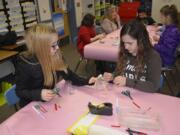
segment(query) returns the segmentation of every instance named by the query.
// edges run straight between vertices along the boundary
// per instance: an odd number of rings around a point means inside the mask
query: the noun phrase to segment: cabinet
[[[124,22],[124,23],[135,18],[136,18],[137,14],[137,11],[140,6],[140,2],[136,1],[138,2],[124,2],[119,5],[119,14],[122,22]]]

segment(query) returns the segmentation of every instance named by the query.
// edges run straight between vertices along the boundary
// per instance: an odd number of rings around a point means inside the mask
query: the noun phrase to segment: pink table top
[[[100,60],[116,62],[118,58],[119,46],[118,44],[117,46],[117,41],[120,41],[119,36],[120,38],[120,30],[118,30],[106,35],[106,37],[100,41],[99,40],[89,44],[85,46],[84,51],[84,57],[88,59]],[[147,26],[147,29],[149,33],[150,39],[152,42],[152,44],[154,44],[157,42],[153,41],[153,36],[155,36],[157,35],[155,31],[156,31],[156,27],[152,26]]]
[[[44,113],[45,119],[43,119],[36,114],[32,108],[32,105],[36,103],[35,101],[31,103],[16,113],[0,125],[0,134],[3,135],[69,135],[66,131],[68,127],[72,125],[83,113],[87,111],[87,106],[88,102],[110,102],[115,104],[117,97],[120,102],[120,106],[134,106],[129,99],[121,94],[120,95],[121,90],[129,89],[134,99],[142,108],[146,109],[151,106],[151,111],[159,114],[161,119],[161,125],[159,131],[151,131],[139,130],[148,133],[148,135],[180,135],[180,128],[178,127],[180,124],[180,99],[172,97],[159,94],[154,94],[146,93],[135,90],[128,88],[122,88],[124,87],[119,88],[110,84],[108,87],[108,91],[99,90],[86,86],[82,87],[78,87],[72,86],[72,88],[77,89],[73,95],[69,95],[67,91],[63,90],[61,98],[57,98],[52,101],[48,103],[41,103],[49,112]],[[111,116],[103,116],[98,119],[96,124],[105,126],[111,128],[111,124],[115,123],[115,115]],[[61,105],[61,108],[56,111],[54,108],[54,103],[57,103]],[[120,128],[114,128],[125,132],[126,127],[121,126]],[[61,87],[65,87],[62,84]]]

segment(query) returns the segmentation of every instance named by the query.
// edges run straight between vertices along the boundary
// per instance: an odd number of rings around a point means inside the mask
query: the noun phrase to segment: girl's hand
[[[118,85],[119,86],[125,86],[126,84],[126,77],[120,76],[116,76],[118,77],[115,77],[114,81],[113,79],[114,84]]]
[[[160,37],[158,36],[153,36],[153,40],[157,42],[158,42]]]
[[[98,35],[98,39],[103,39],[105,37],[105,33],[100,34]]]
[[[49,101],[53,99],[56,95],[57,94],[54,94],[52,90],[47,89],[43,89],[41,92],[41,99],[45,101]]]
[[[105,72],[103,75],[103,79],[108,82],[113,80],[113,75],[111,73]]]
[[[88,83],[90,84],[94,84],[97,80],[97,78],[96,77],[92,77],[90,78]]]

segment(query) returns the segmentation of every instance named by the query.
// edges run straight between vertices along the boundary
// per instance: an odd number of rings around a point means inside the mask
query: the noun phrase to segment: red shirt
[[[78,36],[77,43],[78,50],[83,57],[84,55],[84,46],[90,43],[91,42],[90,39],[96,36],[95,30],[94,27],[82,26],[81,26],[79,30]]]

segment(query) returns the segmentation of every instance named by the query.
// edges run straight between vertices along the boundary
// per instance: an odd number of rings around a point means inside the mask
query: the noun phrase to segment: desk
[[[1,49],[6,50],[14,50],[18,48],[23,46],[24,44],[25,46],[25,40],[23,39],[24,40],[20,40],[15,43],[17,44],[11,45],[2,46]]]
[[[21,46],[22,45],[15,45],[17,44],[13,45],[3,46],[1,48],[5,50],[13,50]]]
[[[105,61],[109,61],[116,62],[118,58],[119,47],[120,46],[115,44],[117,44],[116,42],[121,40],[119,39],[120,33],[120,29],[109,34],[103,39],[100,42],[99,40],[89,44],[84,47],[84,57],[88,59],[101,60]],[[149,33],[150,38],[152,42],[152,44],[155,44],[157,42],[153,41],[153,36],[157,35],[156,34],[156,27],[152,26],[147,26],[147,30]]]
[[[20,110],[0,125],[0,133],[3,135],[68,135],[66,129],[74,123],[79,117],[81,115],[87,110],[87,105],[89,101],[94,102],[104,102],[104,101],[113,103],[113,107],[118,96],[120,102],[120,106],[124,105],[133,106],[132,102],[126,97],[120,94],[121,90],[130,89],[132,96],[137,103],[142,107],[140,108],[145,108],[152,107],[151,111],[159,114],[161,119],[161,125],[159,131],[153,131],[139,130],[148,133],[148,135],[180,135],[180,129],[178,125],[180,125],[180,99],[173,97],[157,94],[146,93],[135,90],[128,88],[122,88],[124,87],[119,88],[113,85],[108,86],[109,90],[104,95],[104,91],[94,89],[88,86],[81,87],[77,87],[73,86],[72,88],[77,89],[73,95],[69,95],[66,89],[62,83],[58,85],[62,90],[61,95],[62,93],[62,98],[57,98],[52,101],[48,103],[42,103],[43,105],[48,111],[47,113],[44,113],[45,119],[43,119],[36,114],[32,108],[35,102],[28,104],[27,106]],[[97,120],[96,124],[105,126],[111,128],[110,124],[113,124],[115,120],[115,116],[102,116]],[[54,108],[54,103],[59,103],[62,108],[56,111]],[[125,132],[126,127],[121,126],[120,128],[114,128]]]
[[[14,51],[10,51],[0,50],[0,62],[5,60],[18,54],[18,52]]]

